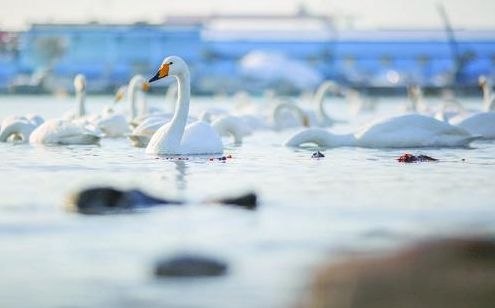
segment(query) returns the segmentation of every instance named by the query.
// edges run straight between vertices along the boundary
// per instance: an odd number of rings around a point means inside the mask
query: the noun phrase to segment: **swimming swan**
[[[184,60],[176,56],[171,56],[164,59],[160,68],[156,74],[149,81],[150,83],[168,76],[172,76],[177,79],[178,89],[178,97],[174,114],[172,120],[161,127],[154,133],[146,149],[146,153],[151,154],[185,155],[196,154],[221,154],[223,151],[223,145],[220,137],[216,131],[211,125],[204,121],[196,121],[186,126],[187,119],[189,111],[190,93],[190,75],[188,67]]]
[[[37,127],[44,122],[43,118],[38,115],[31,114],[24,116],[11,116],[4,119],[1,124],[0,129],[0,142],[6,142],[11,141],[24,143],[29,141],[29,137],[33,130]]]
[[[76,96],[78,103],[78,112],[75,118],[71,120],[65,119],[52,119],[43,123],[33,130],[29,138],[29,142],[32,144],[59,145],[82,144],[80,145],[94,144],[98,143],[104,133],[85,118],[86,115],[84,105],[85,90],[86,86],[84,76],[79,74],[74,78],[74,85],[76,92]]]
[[[295,134],[285,142],[285,146],[298,147],[304,144],[313,143],[323,147],[330,147],[353,146],[375,148],[430,147],[455,147],[466,146],[472,141],[479,138],[472,135],[465,130],[430,117],[417,114],[409,114],[398,116],[375,122],[355,133],[347,134],[335,134],[320,128],[309,128]]]

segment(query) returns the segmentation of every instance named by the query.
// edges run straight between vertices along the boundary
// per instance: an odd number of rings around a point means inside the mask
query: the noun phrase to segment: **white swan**
[[[59,145],[74,145],[72,144],[84,145],[95,144],[99,142],[103,134],[96,129],[95,127],[87,126],[81,123],[59,119],[50,119],[45,122],[35,129],[31,134],[29,140],[30,144]]]
[[[40,115],[29,114],[25,116],[12,116],[5,118],[2,122],[0,126],[0,142],[6,142],[11,141],[17,143],[19,142],[24,143],[29,141],[29,137],[34,129],[44,122],[43,118]]]
[[[307,127],[311,126],[311,120],[309,115],[300,107],[296,103],[291,101],[287,99],[283,99],[282,101],[277,104],[273,110],[272,117],[274,130],[281,130],[287,128],[296,127],[300,126]],[[296,119],[287,115],[289,113],[296,116]]]
[[[331,126],[339,122],[343,122],[340,120],[334,119],[328,115],[324,107],[325,97],[326,93],[329,92],[336,96],[344,96],[344,92],[342,88],[336,83],[330,80],[327,80],[320,84],[315,93],[313,98],[313,102],[317,105],[317,111],[318,121],[320,126]]]
[[[469,114],[466,113],[457,115],[449,120],[449,123],[465,129],[475,135],[479,135],[486,139],[495,139],[495,98],[490,85],[484,76],[480,76],[479,83],[483,93],[483,100],[482,111]]]
[[[226,114],[222,114],[213,120],[210,111],[204,111],[199,118],[203,121],[210,123],[213,128],[217,131],[219,135],[225,137],[232,136],[234,140],[234,144],[238,145],[242,144],[243,137],[251,134],[251,130],[247,127],[242,118],[237,116]]]
[[[174,115],[171,121],[165,124],[154,133],[146,149],[146,153],[153,154],[186,155],[195,154],[221,154],[223,151],[223,145],[220,137],[211,125],[203,121],[197,121],[186,126],[187,119],[189,111],[190,93],[190,76],[188,67],[184,60],[176,56],[171,56],[164,59],[160,68],[156,74],[148,82],[152,82],[171,75],[177,79],[178,89],[178,98]]]
[[[78,112],[72,120],[66,119],[52,119],[43,123],[34,129],[29,137],[29,142],[32,144],[59,145],[82,144],[97,144],[103,135],[102,131],[95,126],[86,118],[86,114],[84,106],[85,90],[86,86],[84,76],[80,74],[74,78],[74,85],[76,92],[76,96],[78,104]]]
[[[478,79],[479,86],[481,87],[483,95],[483,100],[482,111],[487,112],[491,111],[495,111],[495,96],[492,91],[491,85],[488,81],[486,77],[482,75]]]
[[[466,146],[472,141],[478,138],[463,129],[435,119],[430,117],[417,114],[406,114],[408,115],[397,116],[373,123],[355,133],[347,134],[334,134],[323,129],[319,128],[310,128],[295,134],[285,142],[285,146],[296,147],[309,143],[313,143],[319,146],[328,147],[353,146],[376,148],[430,147],[453,147]]]
[[[86,98],[86,77],[82,74],[77,74],[74,78],[73,83],[75,91],[76,103],[75,110],[66,112],[63,116],[64,119],[71,120],[84,117],[87,115],[86,110],[85,102]]]

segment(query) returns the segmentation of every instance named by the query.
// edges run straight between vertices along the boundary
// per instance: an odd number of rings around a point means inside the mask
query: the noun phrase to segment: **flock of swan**
[[[195,155],[222,154],[224,149],[222,136],[233,135],[235,143],[240,144],[243,138],[259,129],[281,130],[287,127],[302,126],[301,130],[284,142],[285,146],[296,147],[313,144],[323,147],[353,146],[375,148],[448,147],[466,146],[475,139],[495,139],[495,98],[486,79],[480,77],[480,85],[483,90],[483,105],[481,110],[467,110],[454,98],[445,100],[440,109],[435,111],[430,110],[423,101],[421,88],[410,88],[411,105],[407,113],[372,121],[353,133],[337,134],[326,129],[338,122],[326,113],[323,102],[327,92],[353,99],[364,108],[372,108],[371,104],[365,104],[356,91],[342,87],[331,81],[325,81],[311,98],[319,107],[315,110],[306,110],[289,99],[273,99],[276,103],[270,114],[270,120],[266,120],[266,106],[255,106],[249,103],[241,104],[236,113],[218,109],[205,110],[199,117],[190,117],[190,74],[187,63],[178,56],[170,56],[165,58],[155,75],[147,81],[142,75],[133,76],[126,88],[119,89],[115,98],[120,101],[126,94],[130,103],[129,114],[117,113],[110,106],[99,115],[87,115],[85,107],[85,96],[86,82],[83,75],[77,75],[74,80],[77,103],[77,111],[55,119],[44,120],[40,115],[8,116],[0,124],[0,142],[28,142],[32,144],[54,145],[95,144],[105,137],[128,137],[133,146],[145,148],[146,153],[164,155]],[[176,79],[176,85],[169,88],[167,97],[177,97],[174,113],[151,109],[146,106],[144,96],[151,83],[170,76]]]

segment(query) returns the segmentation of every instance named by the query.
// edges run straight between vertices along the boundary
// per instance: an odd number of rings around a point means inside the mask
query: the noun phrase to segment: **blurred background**
[[[265,1],[255,0],[245,4],[225,0],[207,1],[142,1],[89,0],[73,2],[55,0],[2,2],[0,25],[0,93],[55,93],[72,91],[72,79],[78,72],[87,76],[88,91],[94,93],[109,93],[129,81],[132,75],[139,73],[150,77],[165,55],[181,55],[189,63],[192,74],[192,89],[195,94],[229,94],[242,90],[255,94],[270,88],[281,94],[294,94],[313,89],[324,80],[328,79],[377,95],[404,93],[404,88],[411,84],[418,84],[430,92],[446,87],[453,87],[464,94],[476,93],[478,76],[485,75],[490,79],[495,79],[495,20],[491,16],[495,9],[495,2],[477,0],[467,1],[453,0],[442,2],[423,0],[413,2],[380,0],[367,3],[360,1],[289,0]]]

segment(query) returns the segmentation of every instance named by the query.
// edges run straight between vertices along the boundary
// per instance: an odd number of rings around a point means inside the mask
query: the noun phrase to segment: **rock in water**
[[[150,195],[138,190],[120,190],[110,187],[96,187],[83,190],[70,196],[66,201],[66,208],[71,211],[78,212],[82,214],[89,214],[98,215],[109,214],[126,213],[141,209],[157,206],[185,204],[185,201],[159,198]],[[240,196],[223,198],[205,202],[210,203],[222,204],[239,207],[252,210],[256,209],[257,205],[257,195],[251,192]]]
[[[154,197],[146,194],[138,190],[130,190],[124,191],[109,187],[99,187],[86,189],[69,197],[66,203],[66,207],[70,210],[85,214],[112,214],[126,212],[158,205],[171,204],[181,204],[182,202],[174,200],[167,200]]]
[[[155,268],[155,275],[161,277],[207,277],[224,275],[227,271],[227,263],[208,257],[193,255],[180,255],[174,257],[165,259],[158,262]]]
[[[404,162],[406,163],[419,162],[437,161],[439,160],[426,155],[413,155],[409,153],[406,153],[397,158],[398,163],[399,162]]]
[[[220,199],[215,200],[211,200],[210,203],[219,203],[232,206],[235,206],[247,209],[252,210],[256,209],[258,205],[257,199],[257,195],[253,192],[251,192],[235,197],[228,197]]]
[[[319,151],[315,152],[314,152],[311,157],[314,158],[324,158],[325,156],[324,154]]]

